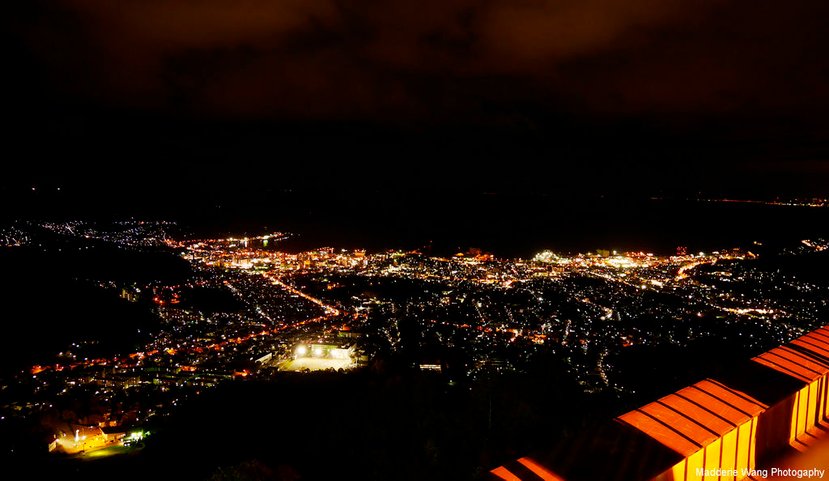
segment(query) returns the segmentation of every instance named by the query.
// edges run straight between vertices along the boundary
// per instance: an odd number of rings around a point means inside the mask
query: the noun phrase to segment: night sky
[[[3,86],[5,164],[0,189],[11,198],[32,187],[84,190],[139,198],[153,194],[175,199],[186,194],[267,189],[537,191],[573,190],[631,192],[638,194],[696,191],[744,195],[826,194],[829,177],[829,28],[829,3],[820,0],[788,2],[635,0],[449,0],[428,3],[403,0],[241,0],[232,2],[212,0],[34,0],[6,5],[2,21]]]

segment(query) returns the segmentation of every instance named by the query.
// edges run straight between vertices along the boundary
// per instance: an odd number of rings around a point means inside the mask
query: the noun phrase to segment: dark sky
[[[120,0],[32,0],[5,5],[3,19],[3,102],[7,123],[3,143],[12,161],[0,183],[7,191],[38,184],[145,193],[151,190],[210,190],[249,188],[380,187],[390,189],[553,190],[557,189],[624,190],[650,194],[666,189],[777,193],[827,193],[829,182],[829,3],[822,0],[765,1],[581,0],[444,0],[436,3],[401,0]]]

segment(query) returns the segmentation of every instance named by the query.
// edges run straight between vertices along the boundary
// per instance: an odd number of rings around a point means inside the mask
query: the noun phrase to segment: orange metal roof
[[[754,361],[805,382],[811,382],[829,373],[829,330],[822,328],[798,338],[786,345],[775,348],[754,358]]]
[[[521,481],[521,479],[511,472],[504,467],[502,466],[489,471],[494,475],[503,480],[508,481]]]
[[[678,453],[689,456],[764,410],[767,406],[746,394],[725,386],[715,380],[707,379],[623,415],[619,419],[637,428]]]
[[[802,336],[795,341],[804,341],[808,342],[816,348],[824,351],[829,350],[829,333],[827,333],[823,330],[820,330],[820,332],[816,331]]]
[[[546,469],[540,465],[530,458],[526,457],[522,457],[517,461],[527,468],[540,478],[545,481],[564,481],[561,477],[557,476]]]
[[[636,410],[620,416],[620,419],[639,429],[673,450],[685,456],[692,454],[700,449],[701,445],[689,438],[680,431],[675,430],[671,425],[638,410]]]
[[[712,429],[716,432],[726,432],[737,425],[738,421],[733,418],[729,418],[712,410],[710,406],[706,406],[706,403],[701,403],[680,392],[666,396],[661,401],[672,408],[701,422]]]
[[[797,346],[801,348],[818,354],[822,356],[829,356],[829,346],[824,346],[824,344],[816,341],[805,336],[800,338],[796,339],[790,343],[793,346]]]
[[[619,426],[637,433],[655,446],[663,446],[679,456],[689,456],[764,411],[768,406],[751,395],[712,379],[706,379],[618,417]],[[829,326],[825,326],[798,338],[785,345],[771,350],[752,359],[756,363],[804,382],[809,382],[829,373]],[[541,478],[546,481],[558,481],[564,478],[551,473],[545,466],[551,463],[551,458],[542,464],[530,458],[522,458],[490,471],[494,477],[506,481],[517,481]],[[566,469],[568,463],[558,463],[556,470],[569,478],[582,471],[575,471],[572,466]],[[579,466],[583,468],[591,466],[581,459]],[[645,449],[637,445],[636,450]]]
[[[534,460],[528,457],[522,457],[515,462],[511,462],[506,465],[498,467],[489,472],[496,477],[505,481],[520,481],[524,480],[541,481],[564,481],[563,478],[553,473]]]

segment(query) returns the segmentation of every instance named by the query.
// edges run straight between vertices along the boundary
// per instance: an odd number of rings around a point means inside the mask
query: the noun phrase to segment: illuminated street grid
[[[34,366],[13,381],[28,388],[17,398],[0,407],[0,415],[26,417],[45,412],[61,399],[93,395],[107,413],[95,424],[127,430],[170,412],[182,401],[220,383],[272,377],[280,366],[292,370],[347,369],[370,363],[375,357],[406,353],[412,367],[473,379],[494,371],[520,371],[536,353],[550,353],[565,361],[570,374],[588,392],[625,390],[613,361],[621,351],[636,345],[686,346],[693,341],[713,337],[737,338],[745,348],[761,350],[781,344],[821,324],[820,315],[827,310],[828,288],[761,265],[751,247],[663,256],[642,252],[603,251],[568,255],[544,251],[529,259],[501,259],[476,250],[447,257],[430,256],[416,251],[374,252],[322,248],[292,254],[278,249],[281,241],[291,236],[284,232],[258,236],[194,240],[172,234],[178,227],[168,222],[127,221],[107,226],[81,222],[51,223],[20,223],[2,230],[7,248],[34,243],[38,229],[69,238],[108,243],[123,249],[163,249],[186,259],[195,273],[183,284],[98,281],[100,287],[131,302],[146,302],[161,321],[143,350],[96,358],[85,357],[83,343],[74,343],[49,362]],[[204,311],[182,304],[182,293],[190,289],[215,289],[229,294],[241,307],[231,312]],[[802,240],[776,253],[785,260],[829,249],[827,240]],[[325,351],[306,346],[327,345]]]

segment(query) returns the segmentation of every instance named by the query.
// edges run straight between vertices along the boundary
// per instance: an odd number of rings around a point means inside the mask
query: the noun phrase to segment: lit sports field
[[[331,369],[347,369],[353,366],[351,359],[313,358],[315,357],[301,357],[296,359],[286,361],[279,366],[279,369],[285,371],[297,371],[308,370],[313,371]]]
[[[116,445],[85,452],[77,456],[79,459],[92,460],[109,457],[114,455],[127,454],[136,450],[137,448],[120,445]]]

